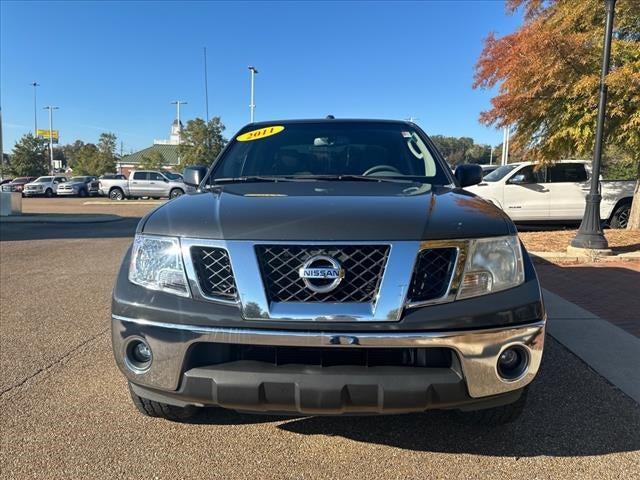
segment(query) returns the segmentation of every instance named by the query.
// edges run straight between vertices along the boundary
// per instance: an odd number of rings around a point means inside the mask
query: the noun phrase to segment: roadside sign
[[[37,132],[37,138],[46,139],[44,140],[49,140],[50,136],[50,131],[47,129],[38,129]],[[51,133],[53,143],[56,144],[58,143],[59,135],[59,131],[57,130],[52,130]]]

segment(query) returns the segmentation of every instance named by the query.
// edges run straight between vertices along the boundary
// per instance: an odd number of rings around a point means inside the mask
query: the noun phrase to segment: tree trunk
[[[636,183],[632,202],[632,206],[628,223],[627,229],[632,230],[640,230],[640,177]]]

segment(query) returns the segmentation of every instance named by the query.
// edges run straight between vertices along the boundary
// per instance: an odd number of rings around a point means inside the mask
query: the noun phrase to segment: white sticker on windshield
[[[412,134],[410,132],[406,131],[402,131],[401,134],[404,138],[411,138],[412,136]]]

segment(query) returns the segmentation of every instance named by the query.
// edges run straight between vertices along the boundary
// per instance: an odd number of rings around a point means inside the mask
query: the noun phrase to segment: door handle
[[[150,182],[151,185],[155,185],[155,182]]]

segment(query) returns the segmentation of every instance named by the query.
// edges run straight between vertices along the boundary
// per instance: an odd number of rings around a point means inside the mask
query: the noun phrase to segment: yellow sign
[[[36,136],[43,139],[48,140],[50,139],[50,131],[47,129],[39,129],[37,130],[37,134]],[[58,143],[59,135],[59,131],[57,130],[52,130],[51,133],[51,137],[53,141],[53,143]]]
[[[236,139],[238,141],[251,141],[260,139],[277,134],[284,130],[286,128],[283,126],[271,126],[260,129],[251,131],[238,136]]]

